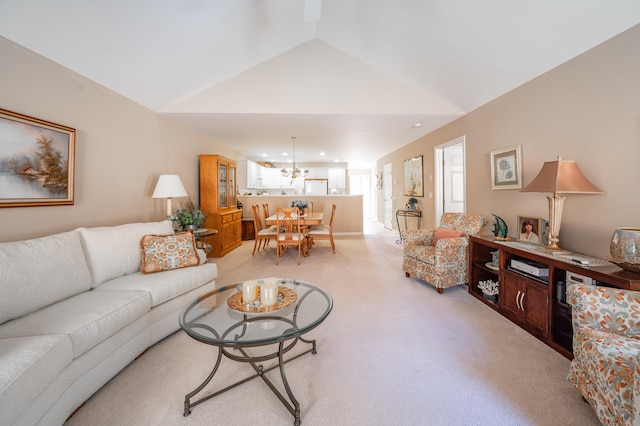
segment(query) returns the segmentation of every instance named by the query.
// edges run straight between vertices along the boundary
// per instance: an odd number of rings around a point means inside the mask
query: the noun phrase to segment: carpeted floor
[[[334,300],[334,309],[325,322],[308,335],[318,341],[318,355],[309,354],[287,364],[287,378],[301,405],[303,425],[599,425],[598,419],[566,379],[569,361],[468,294],[465,286],[448,289],[441,296],[429,284],[405,277],[401,270],[402,250],[395,234],[337,240],[337,254],[332,254],[326,241],[319,242],[298,267],[295,252],[289,251],[276,267],[273,247],[250,256],[254,241],[249,241],[223,258],[214,260],[219,266],[218,286],[249,279],[270,276],[301,279],[318,284],[330,292]],[[217,349],[197,342],[179,330],[151,348],[98,392],[67,422],[67,426],[86,425],[285,425],[293,423],[293,417],[260,379],[256,379],[195,407],[189,417],[182,417],[184,395],[201,383],[209,372]],[[251,374],[251,367],[224,359],[209,389],[215,390]],[[276,383],[281,384],[275,370],[269,374]]]

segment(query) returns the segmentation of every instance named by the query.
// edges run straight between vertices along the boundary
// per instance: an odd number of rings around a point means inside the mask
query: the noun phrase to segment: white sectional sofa
[[[95,228],[84,228],[36,239],[0,244],[0,423],[8,425],[61,425],[72,412],[147,348],[178,329],[178,313],[190,300],[215,289],[216,264],[210,263],[146,274],[141,273],[141,238],[145,235],[169,235],[174,233],[170,221]],[[204,253],[199,252],[200,258],[205,261]]]

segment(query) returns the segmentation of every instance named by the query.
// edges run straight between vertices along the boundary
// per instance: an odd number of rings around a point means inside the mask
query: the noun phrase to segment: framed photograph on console
[[[518,216],[518,232],[517,230],[518,241],[522,241],[542,245],[548,245],[548,221],[544,219],[521,216]]]
[[[540,233],[539,237],[540,243],[543,246],[548,246],[549,244],[550,233],[549,226],[549,221],[546,219],[540,219]]]
[[[421,155],[404,161],[404,196],[423,197],[424,195],[423,172],[423,156]]]
[[[55,205],[74,205],[74,185],[75,129],[5,110],[0,109],[0,207],[50,206]]]
[[[502,189],[517,189],[522,188],[522,168],[521,147],[519,145],[493,151],[491,153],[491,186],[493,190]]]

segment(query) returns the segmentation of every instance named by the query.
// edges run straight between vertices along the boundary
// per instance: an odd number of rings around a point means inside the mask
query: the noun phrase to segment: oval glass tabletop
[[[332,310],[333,302],[329,294],[321,288],[311,283],[290,279],[278,279],[278,285],[283,286],[295,292],[298,297],[288,307],[271,312],[265,312],[258,315],[233,309],[229,306],[228,299],[242,292],[242,282],[222,287],[200,297],[188,305],[180,314],[179,321],[181,328],[191,337],[204,343],[222,346],[243,346],[262,345],[279,342],[303,335],[321,323]]]

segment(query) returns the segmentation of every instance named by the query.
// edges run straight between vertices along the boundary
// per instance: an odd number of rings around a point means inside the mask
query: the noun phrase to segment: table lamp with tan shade
[[[587,180],[579,168],[575,161],[563,160],[559,155],[557,160],[544,163],[542,168],[535,179],[522,189],[521,192],[549,192],[554,194],[551,196],[547,196],[549,203],[549,244],[542,249],[551,253],[559,253],[566,252],[559,247],[559,234],[561,222],[563,203],[566,197],[558,194],[605,194]]]

